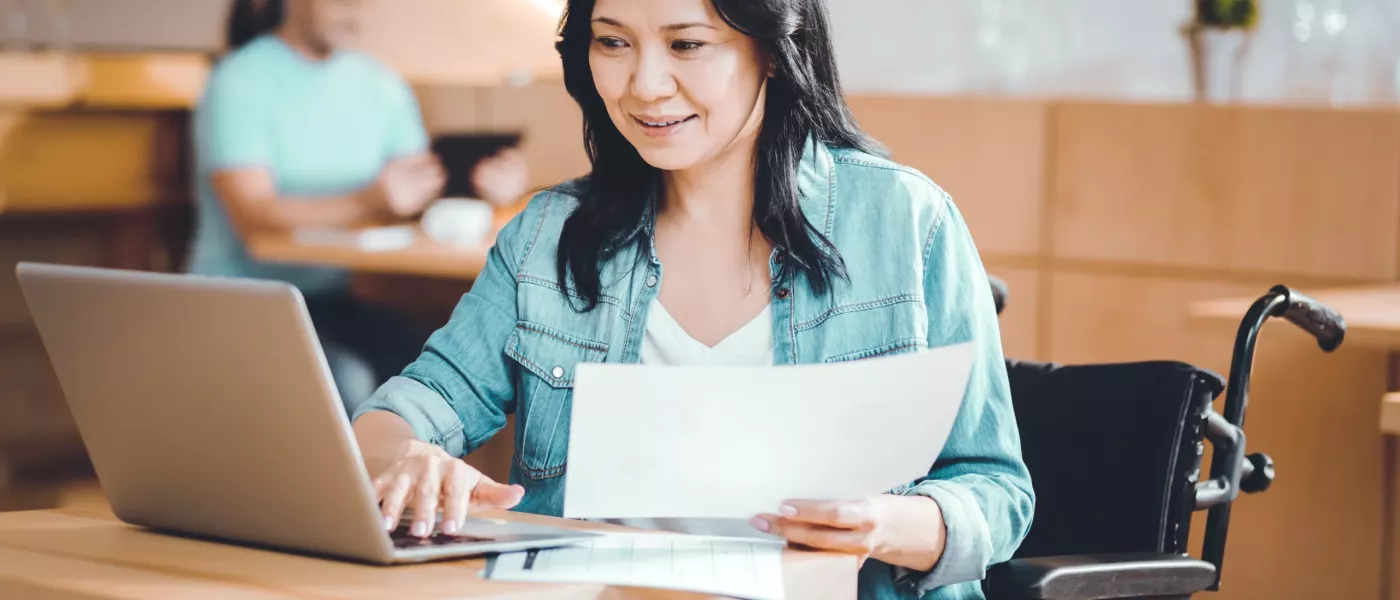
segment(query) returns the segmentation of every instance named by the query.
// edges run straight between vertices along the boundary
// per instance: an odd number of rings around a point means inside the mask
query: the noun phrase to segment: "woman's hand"
[[[524,493],[523,488],[498,483],[436,446],[416,440],[406,440],[400,444],[391,465],[372,481],[381,504],[385,528],[390,531],[396,528],[405,509],[413,506],[414,521],[411,527],[412,536],[426,537],[432,534],[437,511],[443,510],[442,534],[455,535],[470,512],[483,509],[511,509],[520,502]]]
[[[478,162],[472,173],[472,183],[480,198],[498,206],[510,204],[520,199],[528,188],[528,166],[521,152],[513,148],[507,148]]]
[[[929,571],[936,565],[945,548],[946,528],[939,505],[928,497],[883,495],[858,501],[835,502],[794,500],[784,503],[777,515],[768,514],[756,516],[751,522],[756,529],[783,537],[791,544],[815,549],[856,555],[861,566],[869,558],[918,571]]]

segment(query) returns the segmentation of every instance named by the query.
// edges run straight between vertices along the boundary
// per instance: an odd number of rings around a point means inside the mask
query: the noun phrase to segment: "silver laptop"
[[[117,517],[130,524],[210,538],[382,564],[431,560],[558,546],[591,539],[595,534],[487,519],[469,519],[456,536],[411,537],[404,528],[386,533],[377,500],[299,291],[283,283],[132,272],[26,263],[17,267],[18,280],[104,491]]]

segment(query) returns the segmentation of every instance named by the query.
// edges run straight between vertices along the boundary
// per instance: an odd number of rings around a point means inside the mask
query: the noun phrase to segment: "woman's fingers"
[[[468,516],[470,504],[473,498],[474,490],[483,476],[474,469],[459,461],[454,464],[445,480],[442,492],[444,520],[442,527],[442,533],[449,535],[455,535]]]
[[[411,530],[411,534],[418,537],[427,537],[433,533],[443,481],[443,469],[440,462],[432,459],[424,459],[419,471],[416,483],[412,490],[415,496],[414,521]]]
[[[523,498],[524,489],[517,485],[505,485],[494,481],[482,475],[474,491],[472,506],[476,509],[487,509],[508,510],[515,507]]]
[[[385,518],[385,530],[392,531],[397,527],[407,503],[411,500],[413,477],[408,473],[396,470],[392,470],[380,478],[385,483],[375,486],[384,489],[380,494],[382,512]]]
[[[871,554],[874,549],[873,539],[868,531],[835,528],[804,522],[794,521],[775,515],[761,515],[752,521],[756,528],[781,537],[791,543],[816,549],[858,555],[863,557]]]
[[[442,534],[457,535],[471,510],[478,507],[510,509],[522,499],[524,490],[518,486],[504,486],[491,480],[469,465],[435,447],[418,442],[408,442],[399,449],[399,457],[387,471],[375,478],[372,482],[385,519],[385,528],[391,531],[395,529],[407,507],[411,506],[413,513],[411,534],[418,537],[427,537],[433,534],[438,511],[442,512]]]
[[[779,515],[785,519],[797,522],[803,522],[841,529],[860,530],[872,530],[876,520],[872,503],[866,500],[852,501],[815,501],[793,500],[784,503],[779,511]]]

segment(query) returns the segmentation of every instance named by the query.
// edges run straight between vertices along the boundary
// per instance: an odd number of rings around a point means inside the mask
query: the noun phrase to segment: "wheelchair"
[[[1266,492],[1275,477],[1273,460],[1265,453],[1246,454],[1244,424],[1255,345],[1262,326],[1271,318],[1280,317],[1313,334],[1324,353],[1334,351],[1343,341],[1346,323],[1338,312],[1284,286],[1275,286],[1249,308],[1236,334],[1228,384],[1216,374],[1185,363],[1166,361],[1068,366],[1007,360],[1007,367],[1024,456],[1037,494],[1037,507],[1030,532],[1012,560],[992,567],[982,585],[988,600],[1066,600],[1187,599],[1200,592],[1220,590],[1231,509],[1239,494]],[[1207,510],[1202,557],[1188,555],[1187,540],[1194,512]],[[1002,282],[992,277],[992,291],[998,314],[1005,308],[1008,290]],[[1206,439],[1214,446],[1208,479],[1200,479]],[[1223,390],[1226,394],[1223,413],[1215,412],[1213,404]]]

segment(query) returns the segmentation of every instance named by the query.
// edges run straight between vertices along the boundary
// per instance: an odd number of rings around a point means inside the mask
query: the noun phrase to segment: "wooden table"
[[[1342,348],[1361,347],[1384,350],[1390,353],[1387,387],[1391,392],[1378,400],[1378,431],[1386,437],[1383,475],[1385,479],[1382,524],[1381,600],[1400,600],[1400,589],[1395,585],[1396,575],[1400,573],[1400,445],[1396,442],[1400,433],[1400,285],[1376,285],[1343,288],[1300,291],[1336,310],[1342,315],[1347,327]],[[1250,306],[1257,298],[1236,298],[1200,302],[1190,305],[1190,315],[1195,318],[1238,325]]]
[[[255,259],[266,262],[339,268],[360,273],[383,275],[402,275],[457,279],[475,279],[485,267],[489,251],[494,244],[496,233],[528,205],[528,197],[509,205],[497,207],[490,234],[478,244],[470,245],[450,244],[433,240],[419,229],[412,243],[407,247],[390,250],[370,250],[353,244],[297,243],[292,233],[277,233],[258,236],[249,241],[249,253]]]
[[[1316,290],[1298,290],[1320,301],[1342,314],[1347,326],[1344,346],[1363,346],[1388,350],[1400,350],[1400,285],[1378,285],[1371,286]],[[1224,299],[1196,303],[1191,306],[1192,317],[1207,319],[1223,319],[1239,323],[1250,306],[1257,298],[1243,299]]]
[[[455,245],[436,241],[419,232],[411,245],[400,249],[384,250],[369,250],[353,244],[318,243],[314,244],[298,243],[290,233],[265,234],[252,239],[249,244],[249,254],[255,259],[265,262],[339,268],[362,273],[394,275],[408,275],[462,279],[474,279],[484,269],[493,238],[478,245]]]
[[[485,559],[477,559],[391,567],[370,566],[183,538],[153,532],[119,523],[106,511],[78,508],[0,514],[0,598],[71,599],[226,598],[275,599],[304,598],[401,598],[622,599],[703,598],[698,594],[594,585],[498,583],[481,580]],[[857,567],[854,557],[787,550],[784,556],[784,575],[788,599],[855,598]],[[511,513],[494,513],[493,517],[598,530],[620,528]]]

